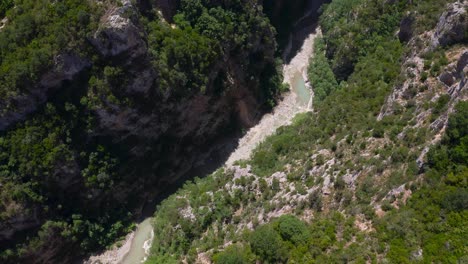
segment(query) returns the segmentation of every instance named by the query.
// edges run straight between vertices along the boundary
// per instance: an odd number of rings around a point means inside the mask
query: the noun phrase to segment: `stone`
[[[121,59],[130,61],[146,54],[147,49],[146,44],[141,35],[141,31],[132,20],[131,17],[136,11],[130,3],[125,2],[123,7],[112,10],[110,14],[106,15],[103,22],[98,30],[90,40],[92,44],[103,57],[120,57]]]
[[[449,87],[453,85],[455,83],[455,79],[453,75],[452,74],[448,72],[443,72],[439,77],[439,81],[440,81],[445,84],[445,85]]]

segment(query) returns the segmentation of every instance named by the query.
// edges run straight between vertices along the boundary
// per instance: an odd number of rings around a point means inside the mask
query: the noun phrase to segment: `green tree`
[[[283,240],[292,242],[294,245],[306,244],[310,235],[308,230],[306,224],[299,219],[295,216],[291,215],[284,215],[277,219],[277,229]]]
[[[255,230],[252,234],[249,240],[253,251],[260,259],[269,263],[274,263],[278,262],[287,258],[287,251],[283,242],[280,235],[274,229],[271,225],[262,225]]]
[[[235,245],[231,245],[226,248],[221,252],[214,255],[213,259],[214,263],[225,264],[247,264],[252,263],[255,258],[255,256],[251,251],[250,247],[248,246],[237,244],[233,244]]]

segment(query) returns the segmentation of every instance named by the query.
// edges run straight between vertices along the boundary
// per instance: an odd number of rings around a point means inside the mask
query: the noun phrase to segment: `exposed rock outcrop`
[[[103,21],[98,30],[90,41],[102,56],[107,57],[113,57],[124,56],[130,60],[138,57],[146,53],[146,44],[141,35],[140,36],[141,30],[135,25],[134,18],[132,21],[132,15],[134,16],[137,10],[133,7],[129,1],[124,1],[123,6],[119,8],[115,7],[110,9],[103,18]]]
[[[449,4],[446,10],[440,18],[434,33],[433,42],[433,46],[439,46],[437,45],[445,46],[450,45],[456,43],[463,42],[468,40],[468,12],[467,14],[468,1],[464,0],[463,2],[456,2]]]

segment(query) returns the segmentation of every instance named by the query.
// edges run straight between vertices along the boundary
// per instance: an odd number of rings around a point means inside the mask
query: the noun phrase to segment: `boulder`
[[[145,54],[147,49],[146,44],[140,33],[141,31],[132,18],[132,15],[136,14],[137,11],[130,2],[124,1],[122,7],[112,9],[103,17],[103,21],[95,34],[90,40],[91,44],[96,48],[100,55],[107,58],[119,57],[120,59],[130,61]]]
[[[453,75],[449,72],[443,72],[439,77],[439,81],[440,81],[446,85],[448,87],[452,86],[455,82],[455,79]]]

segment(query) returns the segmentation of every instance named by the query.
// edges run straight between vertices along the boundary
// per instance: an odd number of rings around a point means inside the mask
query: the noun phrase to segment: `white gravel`
[[[296,95],[293,89],[290,90],[278,104],[271,113],[264,115],[259,123],[255,126],[249,129],[247,133],[239,140],[239,144],[236,150],[229,157],[225,164],[228,167],[232,166],[234,162],[239,160],[248,159],[255,148],[267,137],[273,134],[281,126],[289,125],[296,114],[306,112],[312,109],[312,96],[307,106],[301,105],[297,103]],[[307,68],[309,64],[309,60],[313,54],[313,46],[316,36],[320,34],[320,30],[317,29],[316,33],[311,34],[307,37],[298,53],[290,62],[290,63],[283,66],[283,74],[285,83],[288,83],[292,88],[292,81],[296,73],[301,73],[308,89],[310,86],[307,77]]]

